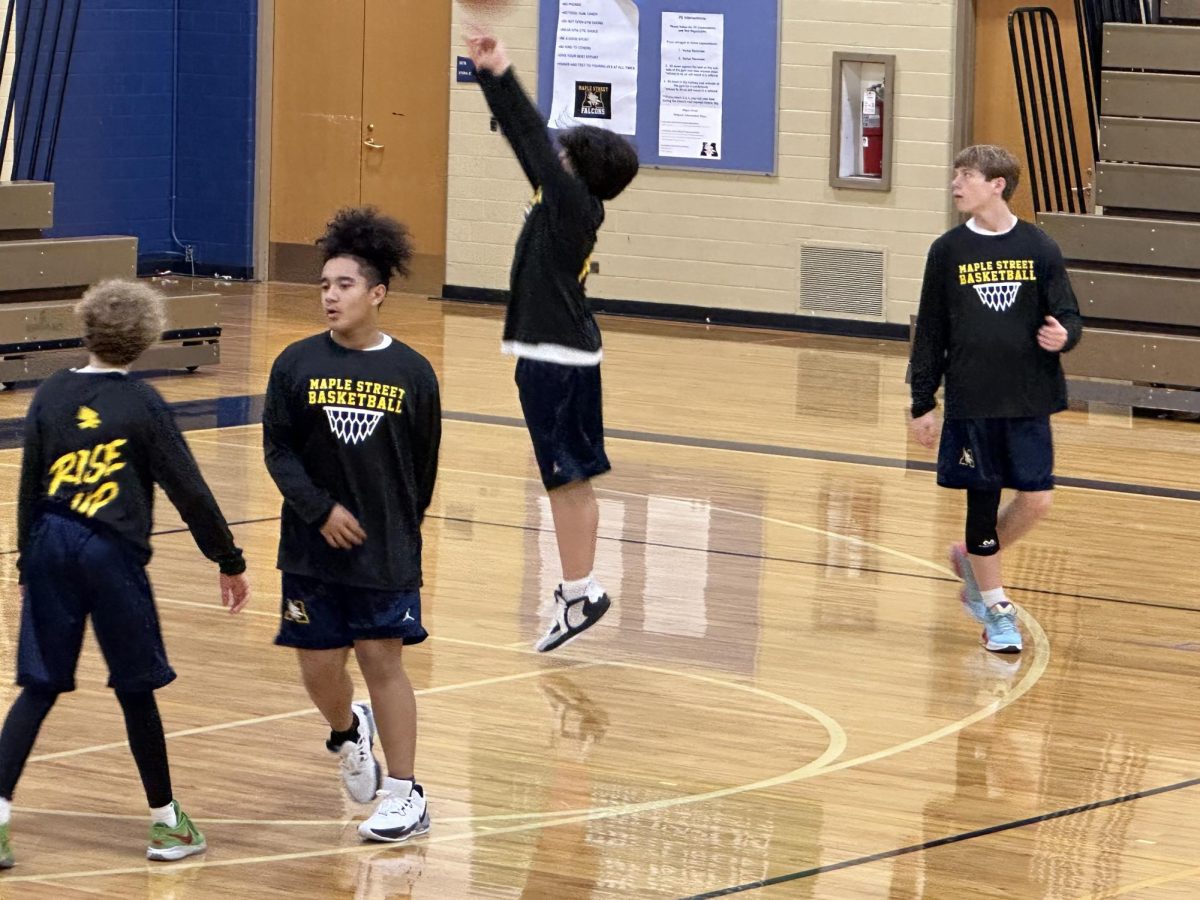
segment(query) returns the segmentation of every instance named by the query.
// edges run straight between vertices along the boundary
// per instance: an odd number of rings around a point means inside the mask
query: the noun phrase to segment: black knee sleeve
[[[998,513],[1001,496],[1001,491],[967,490],[967,510],[965,539],[968,553],[979,556],[988,556],[996,554],[1001,549],[997,532]]]

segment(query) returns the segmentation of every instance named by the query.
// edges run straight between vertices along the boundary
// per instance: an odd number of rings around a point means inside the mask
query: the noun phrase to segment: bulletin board
[[[639,13],[636,134],[630,137],[644,166],[773,175],[777,172],[779,120],[779,93],[781,0],[635,0]],[[662,13],[716,13],[724,15],[724,41],[722,87],[722,145],[718,159],[659,156],[659,137]],[[539,71],[538,107],[548,118],[552,103],[560,0],[540,0],[538,57]]]

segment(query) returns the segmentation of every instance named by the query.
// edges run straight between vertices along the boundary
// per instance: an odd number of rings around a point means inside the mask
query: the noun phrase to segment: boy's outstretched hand
[[[477,70],[486,71],[496,76],[502,75],[507,71],[511,64],[506,48],[494,35],[476,26],[467,29],[465,37],[468,53]]]

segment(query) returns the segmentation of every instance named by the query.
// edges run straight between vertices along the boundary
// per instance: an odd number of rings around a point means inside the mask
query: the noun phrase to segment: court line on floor
[[[599,540],[656,548],[687,551],[773,563],[847,571],[858,573],[917,579],[956,585],[960,580],[948,570],[940,576],[879,567],[859,566],[745,552],[712,547],[702,548],[656,541],[638,540],[626,537],[612,537],[601,535]],[[1056,590],[1048,588],[1011,584],[1005,590],[1051,597],[1138,606],[1146,608],[1195,613],[1200,611],[1197,607],[1154,602],[1147,600]],[[553,529],[519,523],[498,522],[437,514],[428,514],[427,518],[440,521],[523,531],[542,534],[553,534]],[[279,521],[280,515],[268,516],[228,521],[230,528]],[[174,536],[191,533],[187,526],[151,532],[151,537]],[[490,473],[490,477],[504,478],[530,482],[537,480],[530,477]],[[459,470],[446,467],[441,471],[474,474],[469,470]],[[13,555],[18,551],[14,548],[0,551],[0,556]],[[598,487],[598,493],[612,489]]]
[[[962,842],[1108,807],[1200,785],[1200,777],[1173,784],[1146,790],[995,825],[916,844],[812,868],[801,871],[689,896],[684,900],[702,900],[746,892],[897,857]],[[1101,897],[1115,896],[1118,894],[1102,893]]]
[[[754,695],[791,708],[816,721],[824,728],[829,738],[826,750],[817,758],[790,772],[789,776],[811,769],[823,769],[842,755],[848,742],[844,731],[836,720],[815,707],[766,689],[686,671],[659,668],[625,661],[573,659],[565,656],[568,665],[555,664],[533,672],[416,691],[419,696],[567,671],[606,666],[631,669],[693,680]],[[549,812],[526,812],[452,818],[439,818],[439,822],[482,822],[538,819],[585,813],[605,808],[582,808]],[[314,708],[168,733],[167,738],[187,736],[253,725],[318,712]],[[517,645],[499,645],[448,636],[430,635],[431,640],[483,649],[517,653],[545,659],[544,655],[530,649],[525,641]],[[289,820],[220,819],[204,818],[204,823],[255,825],[317,824],[326,825],[345,824],[346,820],[308,820],[301,822]],[[31,757],[30,762],[61,758],[127,747],[126,741]],[[28,808],[20,810],[27,813],[66,814],[95,818],[144,820],[144,816],[48,810]],[[216,605],[160,597],[160,602],[215,613],[224,613],[223,608]],[[248,609],[242,613],[278,620],[277,613]],[[745,785],[719,790],[739,793],[750,789]]]
[[[1140,881],[1079,896],[1076,900],[1109,900],[1135,891],[1193,878],[1200,875],[1200,866],[1194,866],[1190,868],[1163,875],[1151,877]]]
[[[1020,681],[1009,692],[968,716],[933,732],[898,745],[839,764],[828,763],[817,769],[812,763],[768,780],[699,795],[594,809],[532,814],[506,814],[519,817],[521,821],[516,825],[467,831],[444,836],[438,835],[419,841],[427,844],[528,831],[665,809],[753,791],[809,779],[825,773],[880,760],[936,741],[992,715],[1015,702],[1038,682],[1048,666],[1050,651],[1048,637],[1035,618],[1022,610],[1021,617],[1031,636],[1033,660]],[[378,847],[369,844],[262,857],[181,864],[172,868],[178,870],[196,867],[223,867],[377,851]],[[802,523],[722,508],[725,512],[748,516],[861,544],[912,561],[920,566],[947,573],[951,570],[944,566],[855,537],[842,535]],[[53,881],[78,877],[97,877],[144,872],[144,868],[134,868],[4,878],[10,882],[36,879]],[[505,647],[453,638],[454,642],[501,650]],[[655,671],[654,667],[608,660],[608,664]],[[456,470],[468,474],[505,478],[521,478],[493,473]],[[661,673],[691,677],[690,673],[661,669]],[[644,494],[606,489],[610,492],[639,496]],[[710,679],[715,683],[731,686],[737,683]],[[527,649],[512,652],[532,653]]]
[[[1193,607],[1151,602],[1146,600],[1117,598],[1098,595],[1051,590],[1043,588],[1018,585],[1010,585],[1009,590],[1053,597],[1063,597],[1072,599],[1114,603],[1152,608],[1191,612],[1198,611]],[[740,554],[735,551],[705,548],[703,552],[800,565],[822,566],[828,568],[844,568],[856,571],[905,577],[929,578],[930,576],[884,569],[875,569],[867,567],[835,566],[815,561],[797,560],[784,557],[773,557],[760,554]],[[447,413],[445,417],[471,424],[480,424],[496,427],[523,427],[523,420],[500,416],[492,416],[477,414],[461,414]],[[548,529],[540,529],[533,526],[462,519],[443,515],[431,515],[430,518],[446,521],[460,521],[489,526],[548,532]],[[654,542],[639,542],[624,538],[611,538],[601,537],[601,540],[615,540],[627,543],[643,543],[648,546],[662,547],[671,549],[694,550],[700,552],[700,548],[691,548]],[[230,444],[215,440],[200,439],[196,442],[216,446],[236,446],[245,449],[261,450],[259,445]],[[536,480],[527,476],[511,475],[502,475],[498,473],[485,473],[490,476],[528,482]],[[1151,486],[1131,484],[1129,491],[1115,491],[1136,495],[1146,495],[1146,492],[1131,489],[1136,488],[1158,489]],[[478,474],[472,471],[443,467],[439,471],[463,474]],[[271,517],[231,523],[231,525],[245,524],[252,522],[272,521]],[[947,571],[947,575],[937,579],[948,582],[957,582],[957,577]],[[1108,491],[1112,489],[1105,487],[1090,487],[1082,485],[1073,485],[1085,489]],[[771,448],[771,445],[746,445],[753,447]],[[156,532],[164,534],[187,530],[177,529],[170,532]],[[247,425],[235,427],[262,427],[259,425]],[[678,441],[663,441],[668,444],[678,444]],[[1061,483],[1067,487],[1066,480],[1059,479]],[[600,486],[597,490],[610,490]],[[1199,500],[1200,492],[1194,492]],[[1110,483],[1119,487],[1121,483]],[[640,438],[626,438],[634,441]],[[1097,484],[1111,484],[1105,481]],[[710,449],[726,449],[718,447]],[[1181,499],[1167,497],[1165,499]]]
[[[880,575],[959,585],[960,579],[953,574],[933,575],[890,568],[846,564],[754,553],[711,547],[695,547],[658,541],[639,540],[627,537],[610,537],[601,535],[598,540],[663,549],[689,551],[714,556],[735,558],[873,575]],[[1007,591],[1036,594],[1041,596],[1112,603],[1184,612],[1200,612],[1197,607],[1160,603],[1137,599],[1130,599],[1011,584],[1006,586]],[[427,518],[442,521],[552,535],[554,528],[518,523],[510,523],[435,514],[429,514]],[[597,492],[601,493],[611,489],[596,487]]]
[[[775,445],[635,430],[605,428],[605,439],[620,439],[646,443],[801,459],[910,471],[936,472],[936,463],[931,461],[848,453],[782,445]],[[1200,491],[1162,486],[1063,476],[1055,476],[1056,486],[1095,491],[1187,501],[1200,501]],[[450,411],[443,411],[443,419],[500,427],[526,429],[525,422],[521,418]]]
[[[652,432],[633,429],[609,428],[605,430],[605,438],[646,443],[801,459],[907,471],[936,472],[936,463],[932,461],[851,453],[705,437]],[[1190,502],[1200,501],[1200,491],[1166,486],[1059,475],[1055,481],[1059,487]],[[443,420],[495,427],[526,430],[524,420],[517,417],[461,411],[443,410]],[[244,424],[190,430],[186,432],[190,441],[227,447],[234,446],[262,451],[261,445],[249,445],[193,438],[192,435],[241,428],[261,427],[261,422],[249,422]],[[258,400],[263,395],[248,395],[237,399]]]
[[[823,774],[824,768],[804,773],[811,765],[754,785],[729,788],[692,798],[676,798],[585,811],[580,813],[569,811],[554,812],[550,817],[535,821],[522,821],[513,825],[482,829],[471,829],[446,835],[432,835],[402,846],[418,846],[512,834],[665,809],[808,779]],[[181,871],[194,868],[223,868],[238,865],[252,865],[373,852],[379,852],[381,848],[374,844],[364,844],[247,858],[180,863],[172,866],[171,871]],[[48,882],[79,878],[95,878],[147,873],[147,866],[101,869],[25,876],[7,876],[0,879],[0,883],[38,880]],[[1032,668],[1010,694],[1011,700],[996,700],[984,709],[1008,705],[1035,684]],[[468,642],[482,646],[490,646],[477,642]],[[1048,658],[1048,643],[1044,651]]]
[[[226,730],[305,716],[319,713],[315,706],[303,709],[192,728],[166,733],[167,739],[206,734]],[[531,671],[415,690],[417,696],[428,696],[446,692],[488,686],[540,676],[551,670],[539,669]],[[32,756],[27,760],[31,763],[57,760],[128,747],[126,740],[104,744]],[[219,612],[226,612],[222,607],[205,605],[160,598],[160,602],[183,605],[192,605]],[[585,662],[568,668],[589,668],[600,663]],[[272,614],[272,618],[277,618],[278,614]]]

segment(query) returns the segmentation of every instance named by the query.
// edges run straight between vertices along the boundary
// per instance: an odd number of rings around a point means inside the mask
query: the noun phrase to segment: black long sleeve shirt
[[[503,334],[503,350],[512,354],[568,364],[598,364],[601,352],[601,336],[584,291],[590,259],[604,215],[603,203],[590,192],[583,181],[566,170],[553,147],[542,118],[510,68],[499,78],[484,70],[477,76],[489,105],[535,193],[516,247],[510,278],[510,294]]]
[[[945,379],[945,415],[949,418],[1010,418],[1049,415],[1067,407],[1067,391],[1059,353],[1045,351],[1037,344],[1037,333],[1047,315],[1055,317],[1069,334],[1062,353],[1074,348],[1081,336],[1082,323],[1061,252],[1053,240],[1036,226],[1020,220],[1010,231],[999,234],[980,234],[961,224],[935,241],[928,254],[911,357],[912,417],[920,416],[936,407],[935,392]]]
[[[153,521],[154,483],[161,485],[189,528],[201,552],[229,575],[243,572],[246,565],[223,516],[165,402],[154,388],[120,373],[85,373],[65,370],[52,375],[38,389],[27,411],[18,510],[18,549],[24,554],[33,520],[42,509],[78,517],[99,530],[106,529],[129,542],[145,564],[151,558],[150,533]]]
[[[377,350],[351,350],[338,345],[327,332],[291,344],[276,360],[270,375],[262,420],[266,466],[284,498],[277,566],[283,571],[339,584],[383,590],[410,590],[421,585],[421,523],[434,491],[441,434],[441,410],[437,378],[427,359],[397,340]],[[363,544],[346,551],[329,546],[319,531],[336,502],[356,517],[368,536]]]

